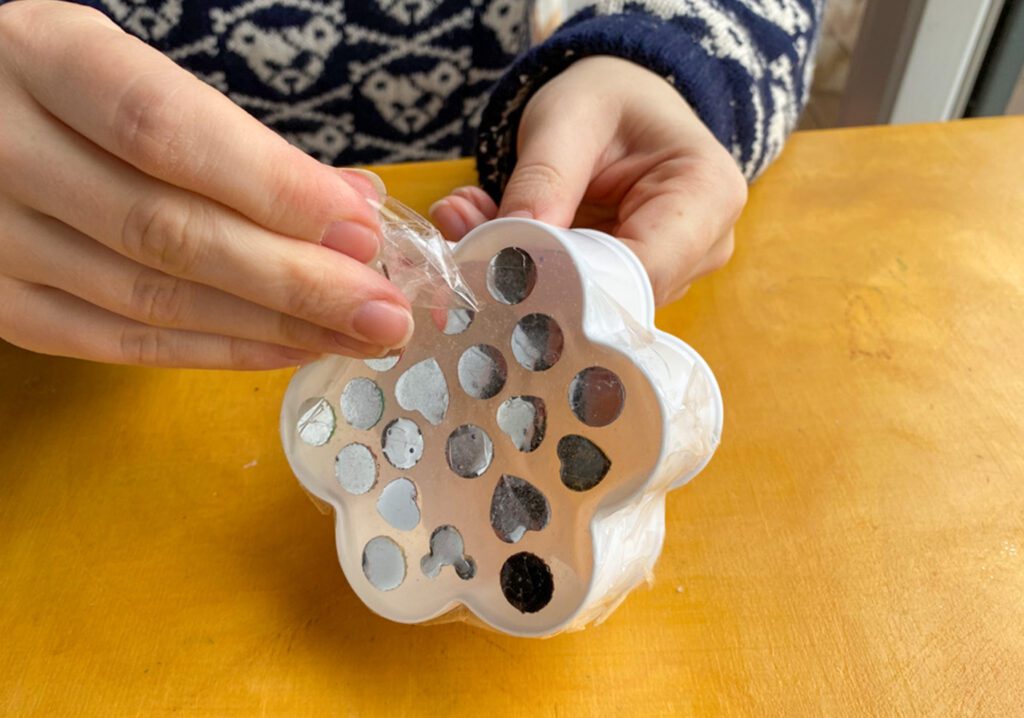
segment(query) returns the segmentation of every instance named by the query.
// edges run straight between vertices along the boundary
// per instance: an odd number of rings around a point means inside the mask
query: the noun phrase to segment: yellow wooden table
[[[330,518],[318,514],[289,472],[276,437],[279,402],[290,373],[237,374],[110,367],[0,350],[0,715],[562,715],[1023,715],[1024,691],[1024,119],[795,135],[781,160],[754,186],[732,264],[660,314],[660,324],[701,350],[720,378],[728,411],[723,445],[706,472],[668,501],[669,534],[652,589],[638,589],[603,626],[542,641],[513,639],[461,625],[408,628],[373,616],[353,595],[337,565]],[[470,163],[386,168],[389,189],[421,210],[445,190],[473,179]]]

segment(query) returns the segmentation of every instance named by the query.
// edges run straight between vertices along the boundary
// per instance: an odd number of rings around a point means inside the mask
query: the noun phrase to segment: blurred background
[[[969,117],[1024,113],[1024,0],[827,0],[814,88],[799,127],[809,129],[867,124],[924,122]]]

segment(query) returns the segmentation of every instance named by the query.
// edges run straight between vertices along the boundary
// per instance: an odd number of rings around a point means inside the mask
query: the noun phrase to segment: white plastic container
[[[722,423],[721,395],[708,365],[684,342],[654,328],[654,301],[646,273],[635,255],[622,243],[599,232],[560,229],[526,219],[501,219],[481,225],[458,244],[454,252],[459,269],[479,301],[479,312],[417,309],[415,334],[400,359],[362,362],[333,356],[298,370],[287,391],[280,428],[288,460],[305,489],[334,507],[339,560],[351,586],[369,608],[388,619],[410,623],[432,620],[462,606],[493,629],[520,636],[545,636],[602,619],[651,572],[664,540],[664,494],[695,476],[707,463],[718,444]]]

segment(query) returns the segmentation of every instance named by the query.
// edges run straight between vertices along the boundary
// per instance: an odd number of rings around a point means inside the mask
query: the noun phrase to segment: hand
[[[302,153],[221,95],[156,51],[118,29],[100,13],[70,3],[22,0],[0,8],[0,337],[30,350],[111,362],[170,366],[264,368],[294,365],[324,353],[379,355],[405,342],[413,330],[407,302],[398,289],[364,264],[378,253],[377,217],[366,198],[378,195],[373,182],[356,173],[335,170]]]
[[[582,59],[543,86],[528,102],[519,127],[517,164],[498,207],[477,187],[462,187],[431,207],[431,216],[447,238],[455,240],[480,223],[498,216],[528,216],[563,227],[576,226],[598,229],[623,239],[642,260],[650,276],[659,305],[681,297],[691,281],[724,265],[734,251],[733,228],[746,200],[746,183],[733,159],[668,82],[642,67],[618,58],[601,56]]]

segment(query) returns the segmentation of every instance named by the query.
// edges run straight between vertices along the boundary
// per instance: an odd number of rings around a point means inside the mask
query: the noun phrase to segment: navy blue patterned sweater
[[[671,81],[752,180],[775,156],[796,122],[809,87],[818,22],[824,0],[498,0],[224,0],[90,0],[90,4],[216,88],[299,147],[325,162],[341,165],[447,158],[476,153],[482,186],[498,196],[515,163],[515,139],[520,114],[533,92],[572,62],[587,55],[616,55],[642,65]]]

